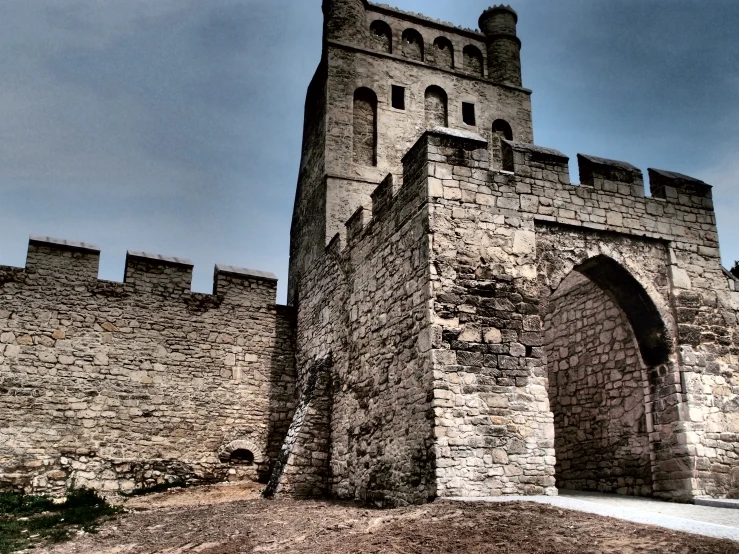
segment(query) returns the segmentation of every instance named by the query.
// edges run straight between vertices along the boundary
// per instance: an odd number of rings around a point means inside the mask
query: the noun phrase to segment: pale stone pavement
[[[514,496],[477,498],[467,497],[457,497],[450,500],[465,501],[503,502],[510,501],[529,501],[620,519],[637,523],[654,525],[684,532],[739,541],[739,509],[667,502],[653,499],[592,492],[559,490],[559,496]]]

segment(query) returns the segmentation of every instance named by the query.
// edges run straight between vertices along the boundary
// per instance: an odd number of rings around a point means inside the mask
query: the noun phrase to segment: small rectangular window
[[[462,102],[462,116],[464,125],[474,126],[476,125],[475,114],[475,105],[471,103]]]
[[[405,110],[405,87],[397,86],[392,84],[392,107],[401,110]]]

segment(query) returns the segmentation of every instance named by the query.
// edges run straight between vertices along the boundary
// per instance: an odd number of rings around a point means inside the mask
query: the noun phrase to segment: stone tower
[[[505,128],[507,138],[528,143],[533,141],[529,90],[521,88],[520,42],[516,35],[516,13],[510,7],[500,6],[486,10],[479,19],[483,34],[359,0],[324,0],[324,36],[322,57],[306,98],[302,156],[291,231],[289,303],[296,304],[297,285],[300,276],[337,232],[343,235],[344,223],[359,206],[369,206],[371,193],[389,173],[394,176],[396,187],[402,183],[402,157],[426,130],[439,126],[469,131],[491,140]]]

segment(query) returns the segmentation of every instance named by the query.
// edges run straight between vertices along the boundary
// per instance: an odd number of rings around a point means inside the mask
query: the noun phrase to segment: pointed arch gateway
[[[552,250],[552,243],[542,245],[545,252],[539,253],[540,281],[547,284],[542,291],[541,305],[549,399],[554,421],[555,475],[558,488],[650,496],[659,491],[663,464],[674,456],[664,443],[670,443],[672,430],[670,412],[675,409],[676,400],[670,389],[679,374],[671,361],[672,337],[663,315],[664,311],[653,298],[654,291],[650,291],[621,263],[602,253],[580,260],[561,261],[568,256]],[[652,245],[653,250],[660,251],[660,245]],[[547,265],[555,259],[560,265]]]

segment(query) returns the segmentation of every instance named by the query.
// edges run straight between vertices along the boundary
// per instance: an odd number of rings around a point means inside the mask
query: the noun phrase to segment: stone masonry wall
[[[545,249],[537,253],[539,278],[552,291],[575,266],[603,257],[611,259],[640,283],[666,329],[661,334],[669,347],[663,357],[653,362],[646,360],[654,409],[649,437],[653,445],[653,486],[656,495],[682,499],[701,494],[729,494],[737,485],[734,471],[738,428],[734,422],[735,414],[737,355],[737,297],[729,288],[721,266],[710,187],[690,177],[661,170],[650,170],[651,197],[645,197],[641,171],[626,163],[579,155],[581,186],[570,186],[567,159],[556,151],[506,142],[504,146],[504,166],[515,174],[515,178],[499,175],[502,183],[511,178],[508,186],[499,188],[505,202],[516,210],[519,220],[530,229],[532,242],[539,243],[539,230],[558,226],[581,243],[565,252]],[[656,274],[661,282],[651,285],[647,267],[655,262],[630,246],[647,240],[660,245],[662,252]],[[620,242],[621,254],[608,244],[614,236]],[[644,339],[646,345],[653,338],[647,333]]]
[[[276,280],[271,275],[219,266],[213,295],[190,293],[191,264],[181,260],[129,253],[125,283],[97,281],[98,251],[90,246],[57,241],[31,240],[26,269],[0,267],[0,485],[53,492],[72,485],[126,491],[166,481],[203,481],[266,477],[284,437],[293,407],[294,371],[291,310],[275,305]],[[230,465],[229,454],[238,448],[253,451],[253,465]]]
[[[298,453],[290,455],[281,486],[287,491],[294,490],[296,481],[306,490],[306,475],[313,475],[318,488],[324,478],[326,489],[339,498],[352,498],[393,505],[424,502],[435,496],[431,401],[431,369],[428,313],[429,250],[427,196],[416,187],[426,184],[414,174],[418,166],[406,166],[406,184],[395,193],[391,175],[372,195],[372,219],[369,210],[359,209],[347,223],[345,246],[337,236],[301,283],[297,338],[301,390],[314,390],[302,384],[310,379],[311,369],[331,354],[330,403],[314,396],[315,408],[307,407],[307,417],[293,423],[301,426],[302,439],[289,447]],[[327,416],[319,406],[330,404],[331,451],[318,453],[310,447],[321,437]],[[324,471],[319,462],[329,457]]]
[[[489,155],[486,142],[479,136],[441,130],[424,135],[412,152],[422,158],[431,201],[432,265],[432,338],[434,362],[434,400],[437,459],[437,488],[439,496],[486,496],[506,494],[556,494],[554,475],[554,435],[546,388],[546,375],[532,246],[528,233],[520,230],[521,221],[508,200],[494,196],[498,190],[489,171]]]
[[[647,377],[638,353],[638,346],[628,321],[618,305],[599,287],[577,272],[573,272],[550,298],[544,328],[549,380],[549,398],[554,417],[557,485],[559,489],[594,490],[624,494],[651,495],[651,466],[645,392],[648,398]]]

